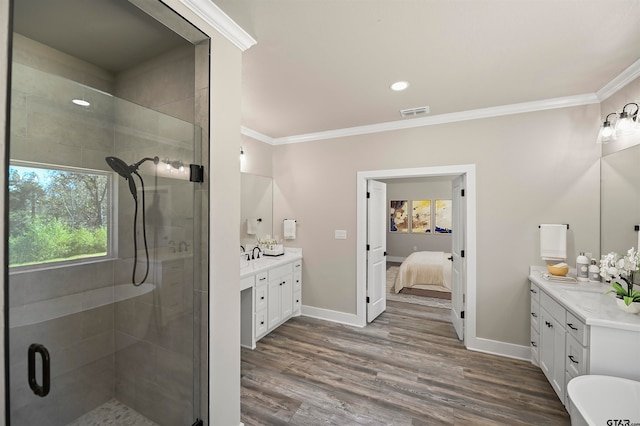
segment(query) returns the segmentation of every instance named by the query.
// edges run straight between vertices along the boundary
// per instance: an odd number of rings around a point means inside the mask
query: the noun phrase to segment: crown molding
[[[244,126],[241,126],[241,134],[262,142],[273,145],[273,138],[251,129]]]
[[[395,121],[341,129],[276,138],[271,138],[245,127],[241,127],[242,134],[272,145],[279,145],[299,143],[382,132],[464,121],[546,110],[578,106],[600,102],[595,93],[536,101],[458,112],[404,120]]]
[[[207,23],[226,38],[238,48],[244,51],[257,43],[253,38],[215,4],[211,1],[207,0],[178,0],[195,13]]]
[[[640,58],[611,81],[602,88],[596,92],[596,94],[601,102],[608,98],[628,84],[635,79],[640,76]]]

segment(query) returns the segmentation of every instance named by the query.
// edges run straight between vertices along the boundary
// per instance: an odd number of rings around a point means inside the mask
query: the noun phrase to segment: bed
[[[423,251],[421,252],[415,252],[408,256],[401,265],[396,276],[394,286],[394,293],[399,293],[402,288],[419,288],[425,290],[451,292],[451,261],[447,259],[452,255],[450,253],[440,252]]]

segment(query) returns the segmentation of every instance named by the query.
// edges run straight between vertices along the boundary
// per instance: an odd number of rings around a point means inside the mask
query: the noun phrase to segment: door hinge
[[[366,249],[368,251],[370,251],[370,246],[371,245],[367,244]]]
[[[367,192],[366,198],[369,199],[370,197],[370,192]]]
[[[464,197],[465,195],[465,189],[461,189],[461,196]]]
[[[387,256],[387,252],[385,250],[383,256]]]
[[[464,258],[465,256],[465,250],[461,250],[461,257]]]
[[[200,183],[204,182],[204,166],[195,164],[191,164],[189,165],[190,169],[190,176],[189,180],[192,182]]]
[[[366,298],[366,303],[370,303],[370,299],[368,295]]]
[[[461,311],[460,316],[461,319],[464,319],[465,317],[465,311]]]

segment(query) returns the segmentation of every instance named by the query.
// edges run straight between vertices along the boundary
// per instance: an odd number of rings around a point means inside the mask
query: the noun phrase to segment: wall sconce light
[[[598,136],[597,143],[606,143],[619,137],[624,136],[630,136],[636,134],[640,128],[640,125],[638,115],[640,108],[637,103],[632,102],[624,105],[620,113],[614,112],[607,115],[602,125]],[[618,116],[614,126],[613,127],[610,118],[612,116]],[[627,111],[629,106],[635,106],[635,111],[631,112]]]
[[[609,119],[609,117],[613,115],[618,115],[614,112],[607,115],[603,123],[599,133],[597,143],[606,143],[612,140],[616,139],[616,133]]]
[[[179,171],[180,173],[185,174],[186,170],[184,164],[181,160],[173,160],[173,161],[168,158],[167,158],[162,161],[164,162],[167,172],[173,172],[173,168]]]
[[[617,122],[615,128],[617,135],[630,135],[636,130],[637,126],[637,118],[639,109],[638,104],[634,103],[627,103],[623,108],[620,114]],[[631,105],[634,105],[636,108],[635,112],[631,115],[627,112],[626,108]]]

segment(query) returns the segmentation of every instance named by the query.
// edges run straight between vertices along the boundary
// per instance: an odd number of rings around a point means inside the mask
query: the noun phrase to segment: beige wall
[[[287,244],[304,248],[303,305],[355,314],[356,307],[356,172],[362,171],[467,164],[476,164],[477,182],[477,337],[528,346],[529,314],[528,269],[530,265],[545,265],[539,256],[538,227],[539,223],[570,223],[568,259],[571,264],[579,251],[599,253],[599,147],[592,141],[597,129],[600,112],[599,104],[514,115],[329,140],[279,146],[274,147],[275,212],[274,223],[290,216],[298,220],[298,239]],[[348,240],[334,240],[334,229],[347,229]]]

